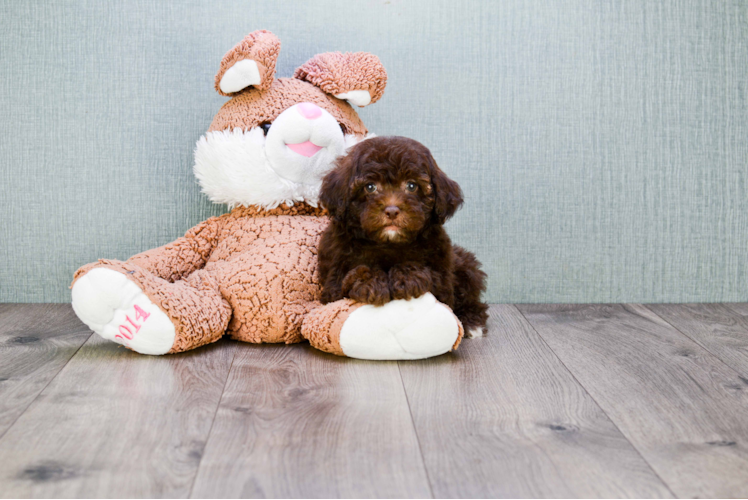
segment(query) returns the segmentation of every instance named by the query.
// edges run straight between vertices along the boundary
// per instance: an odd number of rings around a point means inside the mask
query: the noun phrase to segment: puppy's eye
[[[264,122],[260,124],[260,126],[262,129],[265,136],[267,136],[272,124],[269,122]]]
[[[377,189],[377,188],[376,184],[372,183],[367,183],[364,187],[365,191],[368,193],[374,193]]]
[[[410,192],[415,192],[418,186],[415,182],[411,181],[408,181],[406,184],[406,190]]]

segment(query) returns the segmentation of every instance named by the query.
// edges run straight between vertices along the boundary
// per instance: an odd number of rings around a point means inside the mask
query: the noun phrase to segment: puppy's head
[[[428,149],[417,141],[402,137],[376,137],[359,143],[350,149],[347,155],[337,160],[337,167],[325,176],[320,193],[320,199],[337,223],[345,226],[356,237],[369,239],[381,243],[408,243],[413,241],[419,233],[431,225],[442,224],[451,217],[463,202],[461,190],[458,184],[447,177],[437,165]]]

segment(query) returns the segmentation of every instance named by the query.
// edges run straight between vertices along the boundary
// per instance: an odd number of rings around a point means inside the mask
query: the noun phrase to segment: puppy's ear
[[[456,182],[452,180],[439,168],[434,159],[430,156],[429,160],[431,168],[431,181],[433,185],[435,193],[435,203],[433,211],[433,218],[440,224],[444,224],[459,209],[463,202],[463,195],[460,187]]]
[[[318,87],[326,93],[342,100],[347,100],[350,104],[362,107],[375,102],[383,95],[387,80],[387,74],[379,59],[373,55],[365,52],[349,53],[331,52],[316,55],[297,69],[294,74],[294,78],[306,81]]]
[[[332,218],[339,222],[345,221],[347,213],[347,208],[351,198],[351,183],[354,161],[350,154],[337,159],[335,168],[324,176],[320,192],[319,200],[324,207],[329,211]]]
[[[215,78],[215,88],[218,93],[225,96],[230,96],[251,85],[260,90],[265,90],[270,87],[274,79],[277,59],[280,49],[280,40],[271,32],[264,30],[259,30],[249,34],[240,42],[223,56],[220,68]]]

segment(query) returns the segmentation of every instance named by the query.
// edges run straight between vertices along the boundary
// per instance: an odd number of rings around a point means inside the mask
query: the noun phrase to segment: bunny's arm
[[[184,278],[205,265],[218,242],[221,231],[224,225],[225,217],[212,217],[189,230],[184,236],[166,245],[137,254],[126,261],[134,264],[168,281],[173,282]]]

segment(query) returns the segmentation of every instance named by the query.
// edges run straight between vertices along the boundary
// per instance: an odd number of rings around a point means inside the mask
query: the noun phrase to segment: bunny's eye
[[[262,129],[265,136],[267,136],[268,133],[272,124],[269,122],[264,122],[260,124],[260,126]]]
[[[416,183],[412,181],[408,181],[406,184],[406,190],[410,192],[415,192],[417,188],[418,187]]]
[[[364,187],[365,191],[368,193],[374,193],[377,189],[377,188],[376,184],[372,183],[367,183]]]

